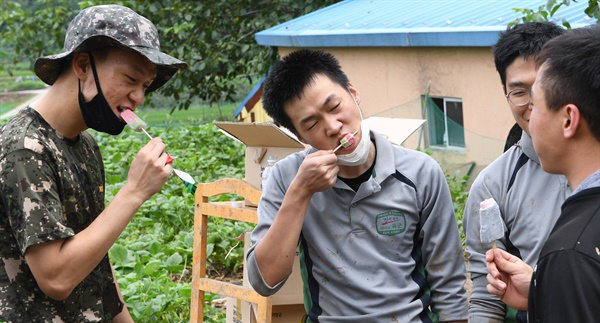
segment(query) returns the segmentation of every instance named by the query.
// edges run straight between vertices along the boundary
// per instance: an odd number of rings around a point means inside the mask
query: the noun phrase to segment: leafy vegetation
[[[159,126],[189,124],[203,124],[211,122],[212,120],[227,121],[235,121],[234,114],[237,105],[231,104],[225,104],[218,109],[216,107],[203,104],[197,104],[193,105],[187,110],[172,111],[170,107],[166,106],[152,109],[144,107],[136,110],[136,114],[148,124]]]
[[[462,243],[464,249],[465,245],[465,237],[463,229],[463,221],[464,210],[468,196],[468,191],[467,184],[469,177],[467,174],[462,176],[455,173],[446,172],[446,177],[454,206],[454,210],[457,222]]]
[[[189,321],[189,311],[191,292],[191,269],[193,238],[193,211],[194,198],[178,178],[172,177],[159,193],[145,203],[109,252],[123,295],[136,322],[180,322]],[[170,154],[175,157],[174,166],[191,174],[197,182],[207,182],[226,177],[243,178],[244,162],[244,146],[223,135],[213,124],[184,126],[152,127],[147,130],[153,135],[161,137],[167,144]],[[106,194],[108,203],[125,183],[129,166],[135,155],[147,142],[148,138],[127,128],[121,136],[113,136],[97,133],[95,135],[103,152],[107,177]],[[236,237],[253,228],[249,225],[220,219],[208,236],[210,269],[211,275],[234,277],[240,272],[243,256],[243,246],[234,240],[227,240],[222,237]],[[219,309],[207,306],[204,319],[208,322],[224,322],[224,313]],[[208,303],[218,295],[210,295],[206,299]]]
[[[528,8],[515,8],[514,11],[523,15],[522,16],[509,24],[509,26],[524,22],[533,21],[538,22],[545,21],[549,21],[554,15],[560,7],[570,5],[571,0],[548,0],[546,3],[540,6],[536,10]],[[597,23],[600,23],[600,8],[597,0],[588,0],[588,6],[585,10],[586,15],[596,19]],[[561,22],[564,27],[568,29],[571,29],[570,23],[562,17]],[[577,2],[577,0],[572,1]]]

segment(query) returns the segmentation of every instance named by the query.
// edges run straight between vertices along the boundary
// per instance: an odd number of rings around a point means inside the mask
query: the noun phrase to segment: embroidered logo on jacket
[[[389,212],[382,213],[376,216],[376,224],[377,232],[380,234],[389,236],[398,234],[404,232],[406,228],[406,221],[405,216],[402,212],[396,211],[387,211]]]

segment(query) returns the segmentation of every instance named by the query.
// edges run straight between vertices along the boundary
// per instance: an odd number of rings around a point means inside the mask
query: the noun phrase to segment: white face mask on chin
[[[359,143],[355,149],[351,153],[343,155],[338,155],[338,165],[349,166],[357,166],[361,165],[365,163],[369,155],[371,142],[370,137],[370,131],[368,123],[364,119],[361,122],[361,138]]]

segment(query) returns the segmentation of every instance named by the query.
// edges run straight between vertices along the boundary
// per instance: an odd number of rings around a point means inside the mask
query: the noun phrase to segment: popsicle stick
[[[148,133],[143,127],[142,129],[143,133],[145,133],[149,139],[153,139],[154,138],[150,135]]]
[[[174,159],[173,157],[168,154],[167,155],[168,157],[166,163],[167,164],[171,163]],[[146,134],[146,135],[149,139],[153,139],[151,135],[149,135],[147,131],[143,128],[140,129]]]

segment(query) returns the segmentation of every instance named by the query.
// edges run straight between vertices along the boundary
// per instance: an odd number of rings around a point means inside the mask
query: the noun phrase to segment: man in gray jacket
[[[464,258],[448,186],[440,166],[426,154],[392,145],[363,121],[359,105],[361,98],[359,91],[351,84],[334,56],[326,52],[303,49],[291,53],[276,64],[264,83],[263,105],[273,119],[291,131],[312,148],[291,155],[275,164],[266,183],[258,209],[259,222],[252,234],[253,245],[247,252],[247,267],[250,284],[262,295],[272,295],[283,285],[290,274],[297,247],[299,248],[307,322],[464,322],[467,317]],[[339,145],[343,138],[349,140],[348,145]]]
[[[487,292],[485,252],[491,248],[491,244],[482,242],[480,238],[480,219],[479,215],[480,203],[485,199],[494,198],[498,204],[507,230],[504,237],[498,241],[498,246],[532,265],[536,264],[541,249],[560,212],[560,206],[571,191],[566,178],[561,175],[548,174],[542,170],[538,156],[534,150],[529,132],[529,91],[536,77],[535,58],[547,41],[564,33],[564,29],[550,22],[534,22],[515,25],[503,33],[493,48],[495,63],[500,76],[507,102],[518,125],[523,129],[520,141],[509,149],[480,173],[471,187],[464,214],[463,225],[466,237],[466,250],[468,257],[468,266],[473,285],[469,308],[469,321],[477,322],[527,322],[526,312],[516,310],[506,306],[501,300]]]
[[[600,55],[600,25],[574,29],[549,41],[535,60],[537,75],[531,91],[530,117],[530,132],[543,169],[551,173],[565,174],[575,191],[561,205],[561,213],[542,249],[538,261],[533,268],[518,258],[498,248],[487,252],[489,292],[500,297],[507,304],[528,311],[529,322],[559,323],[566,322],[598,322],[600,317],[599,301],[600,297],[600,282],[597,278],[600,271],[600,160]]]

